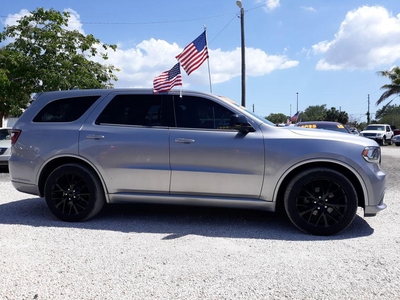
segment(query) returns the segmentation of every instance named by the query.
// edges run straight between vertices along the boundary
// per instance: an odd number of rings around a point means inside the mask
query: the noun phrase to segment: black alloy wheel
[[[82,165],[76,164],[66,164],[55,169],[48,178],[45,185],[45,197],[48,207],[55,216],[64,221],[73,222],[84,221],[92,217],[98,213],[104,205],[105,201],[104,191],[97,175],[90,169]]]
[[[306,232],[316,235],[333,235],[345,229],[351,224],[355,217],[358,204],[357,195],[354,187],[350,181],[342,174],[334,170],[323,168],[316,168],[304,171],[294,177],[288,186],[285,194],[284,203],[286,211],[291,221],[300,229]]]

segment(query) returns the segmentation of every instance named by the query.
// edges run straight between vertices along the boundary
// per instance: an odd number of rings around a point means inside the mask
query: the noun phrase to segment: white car
[[[0,166],[8,166],[8,161],[10,157],[11,153],[11,141],[10,128],[0,128]]]
[[[371,124],[362,130],[359,135],[367,138],[375,140],[379,145],[392,145],[392,139],[394,136],[394,134],[392,130],[390,125],[386,124]]]

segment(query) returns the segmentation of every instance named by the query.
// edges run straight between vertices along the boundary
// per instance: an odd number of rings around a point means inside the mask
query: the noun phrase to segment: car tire
[[[50,210],[55,216],[64,221],[71,222],[76,222],[88,220],[97,214],[101,210],[105,203],[105,197],[102,185],[96,173],[88,167],[78,164],[66,164],[57,168],[50,174],[45,183],[44,194],[46,202]]]
[[[400,143],[395,143],[396,146],[400,146]]]
[[[356,191],[349,179],[342,174],[334,170],[327,168],[313,168],[304,171],[295,176],[288,185],[284,197],[284,203],[285,209],[289,218],[296,227],[305,232],[315,235],[327,236],[339,233],[348,227],[353,221],[357,211],[358,203],[358,199]]]

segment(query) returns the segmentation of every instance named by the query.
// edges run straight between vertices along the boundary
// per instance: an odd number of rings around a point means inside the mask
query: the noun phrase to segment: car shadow
[[[43,198],[31,198],[7,203],[0,205],[0,224],[13,224],[40,227],[59,227],[117,231],[127,233],[148,233],[165,234],[164,240],[176,239],[188,235],[197,235],[211,237],[244,238],[278,240],[304,241],[323,240],[338,240],[356,238],[372,235],[374,231],[364,219],[357,215],[353,223],[343,232],[334,236],[324,237],[310,235],[302,232],[295,227],[284,213],[280,212],[276,213],[250,210],[168,205],[136,204],[121,204],[106,205],[100,214],[86,222],[70,223],[58,220],[49,210]]]

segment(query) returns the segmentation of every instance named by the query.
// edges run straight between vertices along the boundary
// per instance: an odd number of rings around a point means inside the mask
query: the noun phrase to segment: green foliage
[[[382,109],[378,109],[376,112],[375,117],[376,119],[380,119],[386,116],[395,115],[400,115],[400,106],[395,104],[396,105],[385,105]]]
[[[399,95],[400,93],[400,68],[398,67],[393,67],[391,70],[387,71],[381,71],[377,72],[378,75],[386,77],[390,79],[391,83],[383,85],[380,89],[385,90],[381,97],[377,100],[376,105],[378,105],[385,101],[390,97],[394,95]]]
[[[337,110],[334,106],[330,110],[326,109],[326,104],[320,105],[310,106],[305,109],[305,111],[300,113],[298,121],[330,121],[339,122],[345,125],[348,123],[349,119],[347,112]],[[272,113],[265,118],[274,123],[285,123],[287,119],[287,116],[281,113]]]
[[[377,120],[376,122],[379,123],[383,123],[393,125],[397,127],[395,128],[400,128],[400,106],[398,105],[388,105],[390,102],[381,109],[377,110],[377,111],[375,116]]]
[[[46,10],[42,8],[38,9],[23,17],[14,26],[6,26],[0,34],[0,42],[12,41],[0,50],[0,97],[2,104],[0,108],[0,114],[9,115],[9,114],[18,115],[21,111],[28,104],[31,94],[51,90],[66,90],[76,87],[81,89],[94,88],[107,88],[112,87],[111,81],[118,79],[112,72],[119,71],[112,65],[103,65],[93,60],[95,57],[107,60],[107,54],[103,50],[111,49],[116,50],[116,45],[103,44],[92,35],[85,35],[77,31],[68,29],[68,20],[71,15],[67,12],[59,12],[52,9]]]
[[[325,103],[324,105],[320,105],[310,106],[307,108],[306,108],[304,112],[302,112],[300,116],[302,122],[303,121],[322,121],[326,120],[326,113],[327,111]]]
[[[266,117],[265,118],[271,122],[276,124],[285,123],[287,122],[288,116],[282,113],[272,113]]]
[[[337,110],[335,107],[332,107],[331,109],[326,112],[326,119],[324,120],[328,121],[339,122],[343,124],[347,124],[349,117],[347,113],[346,112]]]

